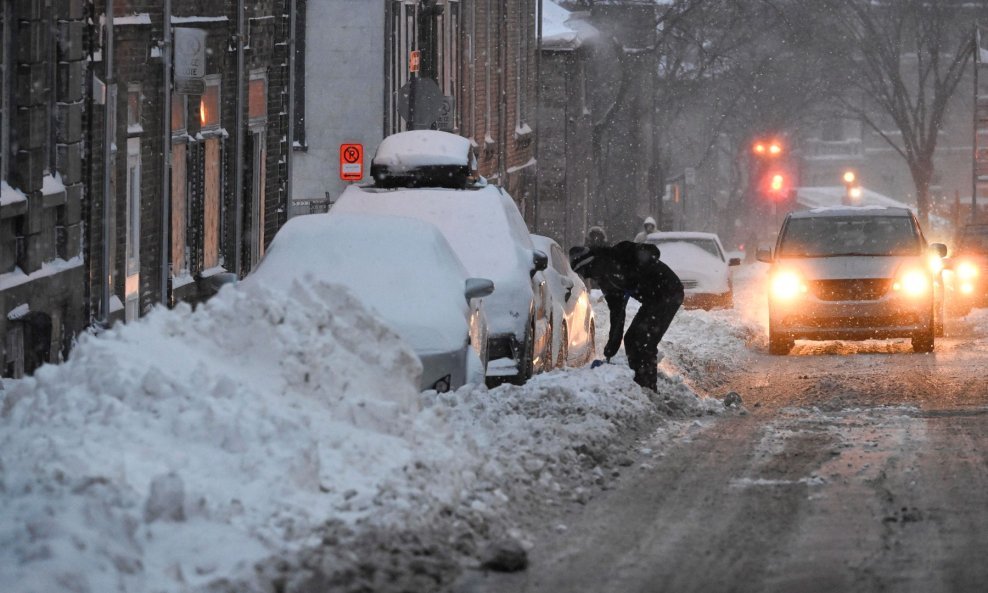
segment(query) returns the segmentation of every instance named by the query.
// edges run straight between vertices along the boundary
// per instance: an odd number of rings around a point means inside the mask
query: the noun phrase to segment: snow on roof
[[[842,203],[847,189],[843,186],[822,186],[818,187],[801,187],[796,189],[796,202],[807,209],[826,207],[847,207]],[[880,206],[913,210],[914,207],[863,187],[858,206]]]
[[[719,236],[715,233],[704,232],[686,231],[671,232],[667,231],[661,231],[649,234],[647,238],[650,239],[711,239],[719,241]]]
[[[875,214],[879,212],[891,216],[908,216],[909,209],[880,206],[826,206],[792,213],[792,218],[810,218],[822,216],[833,216],[837,215],[846,216],[863,216]]]
[[[398,133],[387,137],[381,142],[373,159],[373,164],[382,165],[394,170],[401,170],[415,167],[448,165],[457,166],[467,166],[471,147],[469,139],[452,133],[430,130],[418,130]]]
[[[545,0],[543,7],[542,24],[542,49],[553,50],[574,50],[578,48],[585,42],[595,37],[599,34],[597,30],[551,0]]]
[[[222,16],[172,16],[171,21],[174,24],[198,23],[221,22],[228,21],[228,17],[224,15]]]

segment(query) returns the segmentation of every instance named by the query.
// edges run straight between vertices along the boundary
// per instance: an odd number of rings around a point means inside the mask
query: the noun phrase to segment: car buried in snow
[[[813,340],[910,338],[915,352],[932,352],[942,315],[941,258],[947,254],[943,244],[928,245],[915,216],[906,208],[864,207],[837,207],[791,213],[785,218],[774,249],[758,249],[758,260],[772,264],[769,273],[769,352],[780,356],[789,353],[796,338]]]
[[[595,321],[589,292],[584,282],[570,267],[569,259],[558,243],[550,238],[533,234],[532,239],[536,248],[549,256],[549,264],[544,273],[551,300],[552,355],[550,359],[552,367],[579,366],[587,364],[596,357],[595,336]]]
[[[393,216],[367,216],[351,214],[329,217],[323,213],[293,217],[279,230],[258,267],[243,281],[290,291],[295,282],[322,281],[345,286],[413,349],[423,365],[420,389],[445,392],[470,383],[484,383],[486,374],[488,326],[483,302],[496,288],[490,280],[470,276],[439,230],[425,222]]]
[[[704,232],[657,232],[647,235],[646,242],[657,246],[661,253],[661,260],[673,270],[683,283],[685,296],[684,308],[733,308],[733,289],[730,268],[741,264],[740,258],[727,258],[718,235]]]
[[[485,302],[490,328],[488,378],[490,384],[506,381],[524,383],[535,373],[545,368],[551,354],[547,288],[542,272],[548,266],[548,257],[534,247],[525,222],[513,199],[504,189],[489,184],[477,174],[476,161],[469,139],[445,132],[422,130],[398,133],[383,139],[372,161],[373,186],[349,186],[330,211],[329,217],[353,212],[369,215],[398,215],[431,223],[440,230],[470,274],[492,280],[498,288]],[[391,249],[404,249],[400,243],[393,243]]]

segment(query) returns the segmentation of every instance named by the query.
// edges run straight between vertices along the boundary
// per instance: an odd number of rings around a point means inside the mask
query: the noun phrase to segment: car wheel
[[[528,330],[525,337],[524,350],[523,356],[519,362],[519,371],[514,382],[519,385],[526,383],[535,373],[534,362],[535,336],[536,336],[534,316],[530,322]]]
[[[563,368],[567,366],[568,352],[568,331],[566,322],[564,321],[561,326],[560,347],[557,356],[555,367],[558,368]]]
[[[769,333],[769,354],[783,356],[789,354],[794,345],[794,342],[789,335],[781,332],[774,331],[770,324]]]
[[[597,352],[596,348],[595,321],[591,321],[589,332],[589,343],[587,355],[584,364],[590,364],[596,357]]]

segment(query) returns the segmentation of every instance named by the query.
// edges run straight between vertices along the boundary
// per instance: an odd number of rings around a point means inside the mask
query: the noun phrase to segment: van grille
[[[826,301],[872,301],[880,299],[888,292],[892,281],[888,279],[842,279],[840,280],[818,280],[810,282],[812,292],[818,299]]]

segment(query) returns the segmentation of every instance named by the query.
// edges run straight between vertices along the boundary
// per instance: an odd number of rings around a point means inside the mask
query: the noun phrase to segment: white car
[[[730,271],[731,267],[738,266],[741,262],[739,258],[727,258],[718,236],[714,233],[698,232],[656,232],[648,235],[647,242],[659,247],[662,260],[678,275],[684,286],[685,297],[684,306],[688,308],[701,308],[705,309],[733,307],[733,290]]]
[[[552,366],[556,367],[585,365],[596,357],[595,339],[595,321],[589,293],[583,281],[570,267],[569,259],[560,246],[550,238],[532,234],[533,243],[537,249],[547,254],[549,258],[549,265],[544,273],[551,298],[552,355]]]
[[[550,353],[550,329],[547,311],[548,297],[542,273],[548,264],[547,256],[534,248],[526,225],[513,199],[501,188],[489,185],[476,175],[470,140],[445,132],[431,131],[412,131],[390,136],[381,143],[372,165],[375,186],[349,186],[330,211],[329,217],[355,213],[405,216],[434,224],[442,233],[471,275],[491,279],[498,289],[484,302],[490,326],[488,376],[492,384],[504,379],[522,383],[545,366]]]
[[[316,214],[293,217],[279,230],[258,267],[244,282],[290,290],[294,281],[321,281],[344,285],[412,347],[422,362],[421,389],[443,392],[471,383],[484,383],[486,374],[487,354],[487,322],[481,299],[491,294],[495,287],[490,280],[471,277],[437,228],[424,222],[391,216],[337,215]]]

